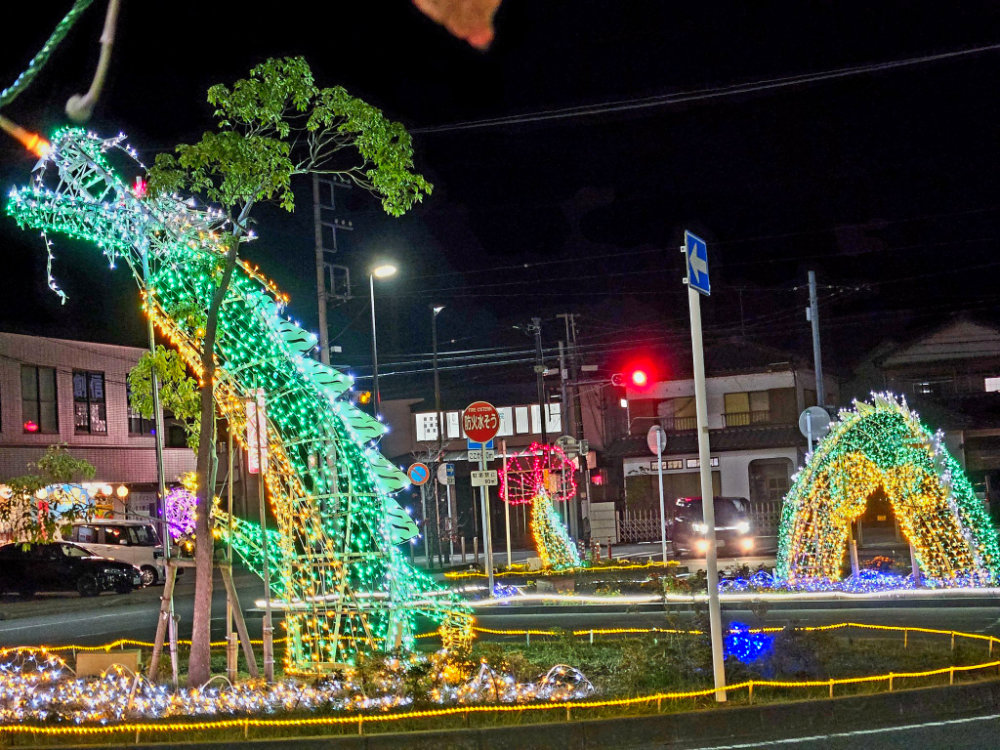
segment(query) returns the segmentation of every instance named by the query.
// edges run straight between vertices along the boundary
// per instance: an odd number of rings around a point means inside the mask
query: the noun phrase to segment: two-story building
[[[116,512],[148,515],[154,512],[157,476],[153,420],[143,418],[129,406],[127,374],[146,350],[134,347],[5,333],[0,333],[0,480],[30,473],[29,464],[42,456],[49,444],[64,443],[74,457],[87,460],[97,469],[93,482],[115,486]],[[168,426],[165,431],[164,476],[171,483],[182,473],[195,469],[195,455],[186,445],[183,429]]]
[[[798,417],[806,407],[816,405],[816,383],[813,369],[773,350],[734,341],[706,349],[706,389],[712,478],[715,495],[748,497],[760,533],[776,533],[782,500],[808,446],[798,427]],[[658,460],[646,443],[650,426],[659,425],[666,432],[666,445],[662,455],[663,489],[668,518],[676,498],[701,495],[693,377],[678,377],[639,388],[628,386],[625,406],[619,412],[620,437],[608,443],[602,462],[608,473],[608,489],[621,488],[621,496],[607,498],[618,503],[621,541],[637,541],[659,535],[659,495]],[[838,404],[837,384],[834,377],[825,377],[826,403]]]

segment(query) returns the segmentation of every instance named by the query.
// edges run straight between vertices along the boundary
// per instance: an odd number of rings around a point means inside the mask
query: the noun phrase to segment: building
[[[792,475],[802,463],[807,447],[798,427],[798,417],[805,408],[816,404],[815,373],[809,368],[777,351],[741,342],[729,342],[706,350],[706,392],[714,495],[748,497],[759,532],[776,534],[782,499],[790,487]],[[693,377],[682,377],[626,389],[626,405],[612,418],[607,415],[616,405],[601,404],[606,449],[599,463],[608,472],[606,499],[618,505],[620,542],[660,538],[658,460],[647,444],[647,433],[652,425],[659,425],[666,432],[666,445],[662,455],[663,489],[668,521],[676,498],[701,495]],[[838,404],[837,380],[825,377],[826,403]],[[608,440],[616,430],[620,437]]]
[[[129,490],[124,502],[116,500],[116,512],[148,515],[154,512],[157,483],[157,472],[152,420],[144,419],[128,406],[127,374],[146,350],[140,348],[6,333],[0,333],[0,480],[30,473],[29,464],[39,458],[50,444],[63,443],[74,457],[88,461],[97,469],[93,481],[114,486],[116,490],[123,486]],[[165,432],[164,471],[166,481],[174,482],[181,473],[195,470],[195,455],[186,445],[183,429],[168,422]]]
[[[887,391],[904,396],[929,428],[944,430],[946,446],[962,465],[977,491],[989,501],[995,515],[1000,507],[1000,328],[965,316],[939,324],[901,343],[887,342],[875,349],[856,369],[855,378],[847,385],[853,397],[863,399],[872,391]]]

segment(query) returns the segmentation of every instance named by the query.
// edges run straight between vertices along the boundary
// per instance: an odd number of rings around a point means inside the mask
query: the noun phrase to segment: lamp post
[[[376,418],[380,417],[381,409],[380,396],[378,382],[378,369],[374,285],[374,278],[384,279],[395,275],[398,269],[393,263],[380,263],[372,268],[369,274],[370,290],[371,331],[372,353],[372,365],[373,379],[372,384],[373,406],[373,413]]]
[[[435,460],[439,464],[442,458],[444,440],[440,398],[440,387],[437,350],[437,316],[441,313],[445,306],[431,303],[432,337],[432,356],[434,395],[434,400],[438,431],[437,430],[438,444],[437,454]],[[440,565],[442,555],[440,535],[441,534],[440,509],[438,498],[439,487],[435,479],[434,488],[434,497],[437,532],[436,538],[437,544],[438,560]],[[449,502],[448,514],[449,528],[451,524],[451,511]],[[451,550],[449,556],[449,562],[453,551]]]

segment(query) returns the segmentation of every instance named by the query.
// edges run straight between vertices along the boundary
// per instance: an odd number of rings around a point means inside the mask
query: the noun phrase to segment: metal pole
[[[423,535],[425,558],[425,564],[429,570],[432,568],[432,560],[429,548],[429,536],[430,526],[428,521],[428,517],[426,505],[426,485],[420,485],[421,513],[423,524]]]
[[[817,406],[826,407],[825,388],[823,376],[819,324],[818,304],[816,288],[816,276],[814,271],[808,271],[809,291],[809,305],[807,318],[811,323],[814,360],[814,368],[816,380],[816,390]]]
[[[372,377],[373,413],[377,419],[380,415],[380,410],[381,406],[378,382],[378,371],[377,348],[375,307],[374,288],[374,273],[369,273],[370,289],[371,334],[372,346]]]
[[[456,526],[453,511],[450,484],[446,484],[447,511],[448,515],[449,541],[449,560],[453,559],[455,554],[454,549],[454,533]],[[464,564],[464,555],[463,562]]]
[[[322,220],[320,202],[320,185],[319,174],[312,174],[315,259],[317,287],[318,317],[320,353],[321,363],[330,365],[330,351],[327,316],[327,293],[325,279],[325,267],[323,253]]]
[[[707,555],[707,580],[713,668],[716,700],[720,702],[726,701],[724,661],[722,643],[720,603],[718,593],[718,579],[714,505],[714,492],[711,475],[710,452],[702,330],[700,308],[700,294],[689,286],[688,291],[690,315],[695,388],[703,520],[706,527]]]
[[[509,484],[505,476],[503,498],[505,514],[506,540],[506,549],[508,570],[512,565],[511,531],[510,520],[509,491]],[[502,464],[503,470],[506,471],[507,451],[506,439],[501,439]]]
[[[151,366],[151,387],[154,427],[154,441],[157,471],[159,502],[161,539],[163,548],[165,577],[169,575],[168,571],[171,564],[171,542],[167,520],[166,494],[163,449],[163,419],[160,400],[158,376],[154,367]],[[167,609],[168,625],[168,638],[171,660],[173,684],[176,690],[179,684],[179,667],[177,653],[177,644],[176,627],[169,627],[175,623],[173,587],[170,587],[169,598]],[[148,257],[148,248],[144,247],[141,256],[143,279],[146,294],[148,343],[151,354],[155,354],[155,335],[152,317],[153,309],[153,302],[149,284],[150,271]]]
[[[232,599],[227,588],[226,607],[226,633],[227,677],[232,684],[236,681],[238,668],[238,645],[234,625],[234,611]],[[227,563],[231,572],[233,560],[232,541],[234,530],[233,474],[234,468],[232,430],[229,428],[227,446],[228,470],[227,503],[227,509],[229,524],[229,533],[227,539]]]
[[[426,505],[426,498],[425,485],[420,485],[421,501],[421,512],[423,523],[423,535],[425,558],[425,564],[428,568],[432,568],[429,546],[429,526]]]
[[[662,562],[667,565],[666,526],[663,485],[662,434],[662,430],[657,429],[656,436],[658,475],[659,502],[661,533],[661,546]]]
[[[264,393],[263,389],[258,389],[256,394],[255,413],[257,441],[259,509],[261,532],[261,544],[264,588],[265,610],[262,627],[262,645],[265,679],[268,683],[274,681],[273,635],[267,530],[263,451],[263,443],[267,438],[267,424],[261,409]]]
[[[485,485],[480,486],[482,515],[484,520],[483,525],[484,547],[484,571],[487,575],[490,595],[491,598],[494,594],[493,551],[491,533],[491,522],[489,510],[488,489]],[[482,451],[479,464],[481,471],[486,471],[485,448]]]
[[[541,318],[532,317],[532,329],[535,340],[536,361],[534,368],[536,375],[537,395],[540,412],[540,422],[541,444],[548,445],[547,418],[545,406],[544,371],[543,354],[541,340]]]

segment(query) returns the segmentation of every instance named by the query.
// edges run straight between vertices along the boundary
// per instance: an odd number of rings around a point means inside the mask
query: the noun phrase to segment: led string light
[[[272,592],[294,604],[284,622],[288,639],[284,662],[286,674],[321,675],[370,654],[413,650],[418,616],[439,622],[446,647],[460,649],[471,640],[473,617],[457,596],[440,588],[429,576],[413,568],[399,546],[417,535],[416,525],[391,496],[410,483],[374,446],[386,427],[342,397],[352,387],[352,379],[308,357],[317,339],[283,314],[288,298],[254,268],[242,263],[236,270],[219,317],[214,388],[217,405],[239,444],[245,447],[245,402],[260,388],[266,393],[268,464],[265,480],[276,525],[268,556],[273,566]],[[113,153],[127,157],[126,169],[144,170],[122,135],[106,140],[78,128],[57,131],[48,157],[37,168],[31,185],[12,191],[6,208],[19,224],[94,243],[113,264],[123,258],[143,290],[143,309],[200,381],[204,316],[225,260],[226,216],[175,195],[148,197],[140,179],[133,188],[121,178],[108,157]],[[235,518],[234,549],[250,567],[262,573],[259,528]],[[229,517],[218,508],[212,508],[219,538],[229,533]],[[146,280],[141,272],[144,257],[151,269]]]
[[[566,502],[576,494],[575,467],[559,447],[534,442],[527,449],[509,456],[499,474],[500,496],[513,505],[530,503],[532,507],[530,526],[535,545],[544,569],[565,570],[580,567],[581,563],[579,553],[554,507],[553,501]]]
[[[553,668],[540,681],[525,687],[483,664],[470,680],[440,653],[430,658],[433,675],[438,682],[430,691],[435,700],[462,704],[441,709],[390,711],[408,705],[409,699],[399,700],[401,677],[410,662],[389,658],[377,678],[378,687],[386,692],[370,697],[353,682],[356,674],[310,687],[288,682],[270,686],[245,684],[239,688],[205,686],[170,701],[170,694],[120,669],[112,669],[94,681],[70,680],[64,661],[42,649],[7,649],[0,652],[0,681],[7,695],[18,697],[0,709],[18,716],[17,723],[7,723],[7,717],[0,714],[6,733],[48,736],[105,736],[118,733],[182,734],[189,731],[268,729],[314,726],[359,725],[369,722],[386,723],[473,713],[522,713],[556,709],[575,710],[603,707],[626,707],[661,701],[708,697],[715,688],[667,692],[621,699],[584,700],[594,689],[580,672],[561,665]],[[883,682],[892,690],[893,680],[931,677],[998,668],[1000,661],[994,661],[909,672],[897,672],[821,680],[750,680],[726,686],[732,692],[770,687],[796,689],[825,688],[833,695],[833,687]],[[129,715],[147,715],[161,709],[172,716],[217,714],[237,716],[249,710],[315,709],[337,707],[340,700],[347,710],[379,711],[365,714],[263,719],[245,717],[182,722],[129,720]],[[915,627],[843,623],[800,629],[806,631],[826,631],[849,628],[951,636],[989,642],[990,654],[1000,640],[989,635]],[[80,716],[94,716],[93,699],[102,701],[106,711],[90,725],[31,725],[33,710],[45,714],[48,721],[58,716],[50,708],[54,699],[70,700],[74,715],[61,718],[80,722]],[[734,631],[742,636],[775,632],[784,628],[739,628]],[[489,701],[510,701],[499,705],[480,705]]]
[[[841,411],[838,419],[797,474],[783,506],[777,560],[777,578],[793,588],[832,588],[839,581],[851,523],[864,512],[869,496],[881,487],[893,508],[902,533],[911,544],[922,575],[921,581],[910,581],[910,586],[990,586],[1000,581],[1000,552],[997,536],[961,467],[945,448],[941,431],[931,433],[901,397],[875,393],[871,404],[854,401],[854,411]],[[862,590],[872,590],[890,580],[871,577],[857,582]]]

